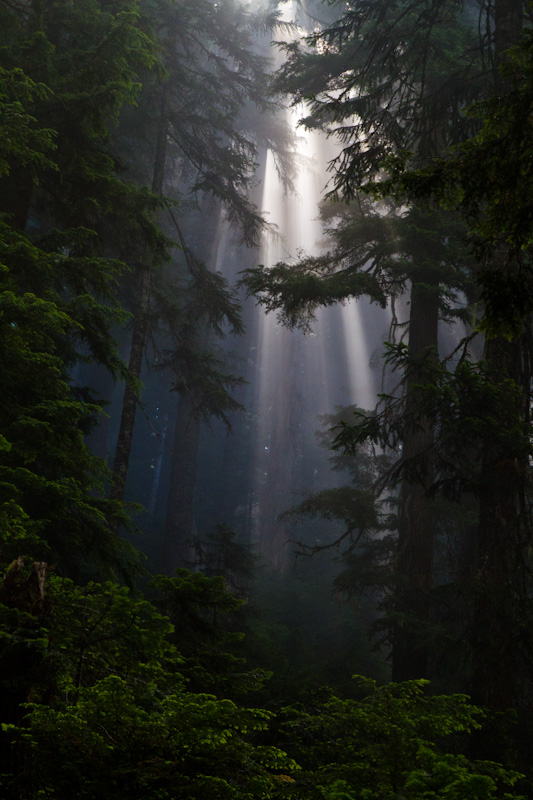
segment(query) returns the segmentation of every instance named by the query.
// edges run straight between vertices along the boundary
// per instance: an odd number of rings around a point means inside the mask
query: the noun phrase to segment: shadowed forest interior
[[[0,797],[11,800],[513,800],[533,797],[533,507],[533,425],[533,8],[514,0],[0,0],[0,570]]]

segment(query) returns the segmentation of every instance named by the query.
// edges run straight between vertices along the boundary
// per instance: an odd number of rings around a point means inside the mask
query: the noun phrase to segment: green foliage
[[[448,321],[467,316],[457,301],[458,293],[472,294],[472,283],[468,270],[471,260],[463,241],[465,228],[457,216],[447,211],[418,206],[396,210],[389,202],[377,204],[362,196],[353,204],[327,201],[321,205],[321,215],[330,244],[328,251],[321,256],[313,257],[302,254],[296,263],[279,263],[270,269],[261,266],[243,271],[241,282],[267,311],[278,311],[278,319],[289,328],[300,328],[307,332],[314,322],[316,309],[344,302],[354,297],[366,296],[383,307],[403,294],[410,281],[422,284],[431,278],[438,296],[440,317]]]
[[[208,576],[222,576],[226,582],[236,594],[245,593],[244,584],[252,578],[256,561],[255,557],[250,547],[239,540],[235,531],[227,525],[218,524],[212,532],[208,533],[204,539],[195,539],[193,545],[196,555],[195,566]]]
[[[163,616],[146,600],[131,595],[128,589],[109,582],[103,585],[91,582],[84,587],[77,586],[70,581],[52,576],[47,593],[49,609],[44,623],[50,628],[49,637],[50,645],[47,666],[47,681],[58,680],[53,693],[67,698],[111,675],[118,675],[132,685],[147,685],[157,683],[163,692],[168,673],[178,668],[181,660],[175,648],[167,641],[173,629],[168,619]]]
[[[139,112],[125,119],[123,142],[137,162],[145,160],[143,180],[150,182],[156,192],[166,193],[180,204],[179,212],[160,215],[159,221],[176,235],[180,250],[164,275],[152,275],[145,281],[139,306],[132,305],[138,328],[145,326],[156,348],[158,367],[172,370],[172,388],[186,398],[194,416],[208,422],[215,416],[229,425],[229,414],[242,408],[231,393],[244,382],[226,366],[224,355],[211,339],[242,333],[240,306],[226,279],[212,268],[210,247],[216,238],[220,212],[246,245],[255,245],[266,222],[249,198],[256,164],[259,113],[274,106],[266,89],[266,60],[253,51],[254,35],[265,32],[265,25],[275,25],[277,15],[256,12],[234,0],[213,3],[208,0],[182,0],[176,3],[157,2],[143,6],[156,36],[164,72],[146,77]]]
[[[172,389],[190,399],[194,415],[208,423],[214,418],[220,419],[230,428],[229,413],[243,408],[229,393],[245,383],[243,378],[228,372],[225,355],[212,342],[208,348],[209,337],[224,338],[228,333],[235,335],[243,333],[239,304],[235,294],[221,274],[210,272],[205,264],[195,257],[183,241],[183,252],[190,278],[177,286],[170,281],[163,281],[153,289],[153,328],[158,327],[166,346],[159,354],[158,368],[169,368],[172,373]]]
[[[332,520],[342,520],[345,530],[331,542],[313,546],[301,544],[303,552],[312,553],[333,547],[338,548],[343,545],[344,550],[349,552],[357,546],[361,539],[376,533],[381,528],[374,492],[360,489],[350,486],[345,486],[323,490],[310,496],[299,504],[283,514],[284,518],[298,518],[303,517],[318,518],[325,521]]]
[[[266,728],[268,720],[266,712],[240,709],[228,700],[218,701],[209,695],[181,693],[140,701],[118,676],[110,676],[83,693],[77,705],[59,713],[47,708],[32,707],[28,721],[29,731],[24,737],[31,742],[34,756],[32,765],[35,778],[30,780],[31,792],[52,787],[49,797],[68,798],[74,790],[79,798],[128,798],[139,796],[161,800],[185,793],[189,798],[240,798],[269,797],[275,782],[268,772],[270,768],[290,768],[293,763],[275,748],[254,747],[245,741],[248,733]],[[62,766],[59,781],[50,759],[52,753],[60,758]]]
[[[353,7],[344,6],[333,24],[326,24],[301,43],[287,45],[287,58],[279,73],[275,88],[291,95],[295,104],[304,101],[310,105],[311,113],[302,123],[309,127],[322,127],[329,132],[333,130],[342,145],[342,150],[335,162],[332,195],[355,200],[361,180],[377,173],[384,158],[415,143],[422,158],[437,150],[473,124],[461,114],[461,107],[476,95],[483,80],[482,60],[476,33],[462,4],[454,2],[400,2],[394,5],[364,0]]]
[[[330,257],[308,257],[296,264],[288,265],[282,262],[268,268],[261,266],[251,269],[245,270],[241,283],[247,287],[248,296],[257,296],[259,303],[269,311],[280,309],[278,319],[291,328],[299,327],[306,331],[310,329],[311,323],[315,318],[315,310],[322,306],[330,306],[349,298],[368,294],[384,306],[386,301],[379,285],[371,276],[350,270],[342,273],[332,271]]]
[[[256,155],[255,131],[250,131],[242,116],[246,106],[253,105],[259,110],[273,108],[266,86],[265,60],[256,53],[252,45],[254,32],[264,29],[266,18],[234,0],[225,0],[214,5],[208,0],[181,0],[181,2],[159,7],[160,21],[165,27],[166,36],[163,42],[164,63],[169,79],[165,89],[169,127],[169,147],[178,159],[186,159],[187,165],[183,176],[194,195],[206,195],[220,202],[233,226],[242,232],[242,240],[248,244],[256,244],[264,220],[247,195],[253,179],[253,168]],[[161,96],[159,91],[152,97],[152,102],[160,103]]]
[[[515,411],[521,397],[521,390],[514,381],[504,377],[499,379],[485,364],[468,362],[466,349],[452,373],[445,364],[426,356],[414,362],[407,345],[389,345],[387,356],[390,363],[405,376],[406,382],[416,370],[417,382],[410,385],[410,390],[416,393],[417,402],[409,410],[406,396],[380,394],[380,403],[374,413],[355,411],[351,421],[343,420],[335,427],[334,449],[354,455],[369,442],[397,454],[386,475],[387,484],[394,487],[404,478],[415,483],[424,477],[424,454],[416,454],[408,460],[401,455],[401,443],[410,432],[416,431],[422,418],[430,419],[436,431],[433,452],[435,460],[435,479],[430,491],[442,493],[448,498],[458,500],[468,493],[476,494],[481,490],[480,477],[483,450],[490,443],[497,443],[513,454],[517,464],[528,458],[531,451],[530,427],[527,419],[517,418]]]
[[[267,674],[261,667],[247,671],[239,646],[243,636],[236,624],[240,621],[239,610],[245,602],[227,590],[225,578],[219,574],[211,577],[201,572],[190,572],[184,569],[178,569],[173,577],[158,576],[152,583],[157,592],[157,604],[169,617],[174,627],[174,643],[186,660],[182,670],[195,690],[208,690],[220,696],[238,696],[261,687]]]
[[[77,395],[69,384],[70,377],[66,360],[73,356],[72,337],[79,335],[90,308],[100,337],[102,320],[113,316],[110,309],[99,311],[90,295],[83,297],[63,298],[55,285],[63,268],[82,269],[81,263],[64,255],[45,253],[21,234],[0,223],[0,233],[4,234],[4,258],[9,267],[2,272],[0,298],[2,338],[0,348],[0,366],[3,388],[3,400],[0,416],[4,445],[0,454],[0,499],[6,514],[1,559],[5,564],[22,552],[49,559],[50,547],[57,562],[73,567],[90,550],[95,561],[114,560],[120,549],[120,544],[109,541],[106,531],[106,516],[122,513],[103,499],[104,466],[90,454],[84,442],[84,435],[90,428],[100,408],[87,396]],[[102,357],[111,344],[102,342]]]
[[[263,710],[241,708],[229,700],[191,691],[180,671],[185,663],[170,640],[173,630],[171,622],[144,599],[132,596],[128,590],[111,583],[104,585],[91,583],[82,589],[69,581],[52,578],[47,595],[47,608],[39,624],[28,629],[40,631],[40,663],[32,673],[32,702],[26,704],[23,725],[4,724],[4,731],[24,754],[22,766],[11,776],[4,765],[0,783],[8,793],[15,789],[25,798],[49,797],[110,798],[146,797],[159,800],[183,794],[192,798],[269,798],[276,783],[273,771],[296,769],[295,763],[276,747],[255,745],[252,735],[267,729],[271,715]],[[3,622],[12,629],[10,642],[17,638],[26,616],[4,609]],[[19,669],[29,661],[19,654]],[[26,637],[34,648],[37,640]]]
[[[126,263],[154,266],[166,257],[169,244],[153,221],[164,200],[126,180],[112,137],[125,104],[134,105],[151,69],[161,84],[151,99],[159,107],[169,82],[167,143],[186,165],[178,181],[194,194],[214,197],[251,243],[264,223],[247,198],[256,150],[255,133],[238,124],[245,103],[264,108],[264,63],[251,52],[249,33],[261,23],[236,1],[194,0],[138,5],[135,0],[31,2],[0,2],[0,379],[3,391],[0,412],[0,561],[6,565],[21,553],[58,565],[47,586],[35,583],[38,565],[16,558],[17,574],[8,569],[0,597],[1,788],[5,797],[29,800],[197,798],[201,800],[402,798],[511,798],[520,776],[496,764],[472,761],[464,752],[467,734],[479,726],[482,714],[461,696],[428,698],[420,682],[382,687],[363,681],[366,698],[355,700],[318,696],[285,711],[284,737],[291,756],[279,749],[269,711],[238,706],[236,696],[262,686],[266,674],[259,664],[248,671],[239,652],[238,611],[244,603],[227,591],[226,580],[251,566],[230,530],[222,527],[198,548],[206,574],[183,571],[153,581],[153,603],[112,582],[76,584],[61,576],[116,572],[125,564],[124,546],[109,528],[124,514],[119,504],[104,499],[105,469],[83,443],[102,407],[72,379],[77,363],[94,360],[118,376],[126,374],[110,330],[125,318],[117,293]],[[394,24],[382,28],[382,4],[366,4],[309,41],[325,44],[325,57],[307,59],[301,93],[315,97],[313,124],[350,122],[339,134],[348,143],[336,189],[353,195],[356,178],[380,168],[377,159],[416,139],[436,107],[457,110],[457,85],[442,79],[452,64],[464,75],[472,62],[459,56],[471,35],[462,23],[457,38],[451,32],[462,18],[457,7],[394,6]],[[446,316],[454,291],[465,286],[459,251],[448,230],[449,217],[413,209],[386,219],[397,249],[393,249],[375,210],[358,215],[342,210],[336,245],[327,259],[305,259],[294,274],[279,264],[269,276],[259,273],[253,289],[270,291],[274,308],[307,311],[365,292],[380,303],[437,261],[435,276],[449,287],[440,308]],[[224,390],[239,384],[201,344],[198,323],[218,334],[241,331],[237,300],[223,280],[183,247],[187,285],[176,304],[159,302],[174,347],[175,389],[191,392],[209,415],[236,409]],[[442,462],[463,468],[455,442],[490,439],[497,424],[505,446],[530,456],[529,432],[505,411],[516,402],[513,383],[487,384],[481,371],[461,364],[450,378],[431,360],[429,375],[419,369],[420,413],[438,418]],[[492,172],[481,185],[474,182],[480,153],[501,152],[502,139],[528,154],[529,57],[516,55],[519,76],[509,118],[495,113],[495,104],[484,106],[488,121],[479,138],[461,152],[461,171],[477,190],[470,208],[466,178],[454,198],[443,188],[448,204],[462,206],[476,236],[496,242],[503,229],[513,249],[529,246],[529,211],[522,210],[512,230],[509,216],[487,213],[477,228],[480,208],[514,208],[509,185]],[[365,486],[327,491],[305,501],[298,510],[314,517],[344,521],[349,539],[380,528],[380,520]],[[371,439],[396,443],[402,435],[392,399],[380,427],[367,415],[347,446]],[[364,74],[363,92],[353,92],[360,58],[389,42],[387,62]],[[430,66],[404,35],[416,23],[439,56]],[[314,92],[314,81],[325,63],[330,67],[327,89],[337,95],[330,104]],[[507,299],[520,319],[529,311],[529,300],[518,303],[518,282],[507,281]],[[504,283],[485,274],[486,306],[496,308]],[[300,51],[294,46],[285,73],[292,81],[299,75]],[[293,634],[274,619],[265,642]],[[321,630],[314,647],[297,654],[299,664],[328,640]],[[528,189],[529,166],[519,157],[520,190]],[[286,656],[278,687],[295,667]]]
[[[525,321],[531,311],[531,271],[529,250],[532,242],[533,226],[530,204],[525,201],[531,190],[531,163],[532,141],[530,110],[533,80],[532,62],[533,38],[529,30],[518,47],[512,48],[502,71],[508,88],[488,100],[475,104],[469,111],[470,117],[481,121],[481,130],[474,136],[418,170],[408,169],[408,153],[398,160],[388,161],[382,165],[391,170],[391,179],[377,183],[369,182],[367,189],[380,197],[392,195],[403,202],[406,198],[417,201],[435,199],[445,208],[458,210],[467,224],[470,243],[478,261],[476,279],[482,290],[483,315],[479,328],[490,336],[501,335],[512,340],[523,333]]]
[[[400,796],[414,800],[425,798],[500,798],[522,797],[516,787],[523,776],[498,764],[472,760],[456,750],[467,741],[469,734],[482,726],[484,716],[482,711],[469,703],[465,695],[431,696],[425,690],[426,681],[413,681],[379,687],[368,678],[359,678],[360,699],[344,700],[334,697],[324,700],[317,698],[306,705],[286,709],[285,735],[289,750],[300,762],[302,769],[291,796],[309,798],[386,800]]]
[[[0,558],[5,564],[23,551],[35,558],[53,559],[62,570],[79,571],[88,557],[103,571],[123,567],[130,559],[123,544],[112,537],[107,525],[125,517],[120,505],[104,500],[107,474],[102,463],[90,453],[83,441],[102,409],[87,389],[75,386],[72,376],[79,361],[95,361],[106,366],[115,377],[125,373],[111,330],[125,319],[116,291],[125,264],[109,255],[121,253],[119,229],[132,246],[141,242],[162,256],[165,241],[149,217],[158,200],[119,177],[121,166],[109,147],[109,136],[125,103],[133,103],[139,90],[138,71],[155,65],[156,44],[141,28],[137,4],[132,1],[109,5],[90,0],[74,4],[62,2],[22,7],[0,4],[0,123],[2,138],[0,157],[0,240],[1,244],[0,291],[2,339],[0,366],[4,395],[0,418],[4,441],[0,461],[0,496],[6,527]]]
[[[55,131],[50,128],[40,128],[36,117],[32,114],[36,102],[43,101],[50,95],[50,91],[45,84],[35,82],[19,68],[8,70],[0,67],[0,176],[8,174],[14,161],[29,169],[36,177],[46,168],[57,169],[51,157],[54,150]]]

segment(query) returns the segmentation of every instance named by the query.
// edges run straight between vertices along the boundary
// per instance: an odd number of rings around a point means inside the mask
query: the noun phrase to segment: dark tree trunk
[[[43,634],[43,615],[46,610],[46,581],[49,565],[45,562],[33,562],[29,575],[25,568],[24,558],[20,555],[7,569],[0,587],[0,603],[9,608],[32,616],[15,621],[17,615],[13,613],[11,622],[6,625],[7,635],[3,643],[0,661],[2,680],[0,684],[0,702],[2,710],[2,724],[24,726],[28,703],[32,701],[33,688],[37,685],[46,698],[50,688],[45,666],[45,658],[38,645]],[[0,731],[0,761],[2,772],[7,778],[2,783],[2,797],[6,800],[19,800],[27,795],[23,787],[26,769],[27,746],[8,729]]]
[[[137,403],[137,391],[135,387],[128,383],[125,388],[122,408],[121,419],[113,467],[113,480],[109,499],[123,501],[132,445]],[[132,339],[128,368],[130,375],[136,379],[140,378],[148,328],[147,316],[149,299],[150,283],[150,275],[148,270],[144,270],[139,274],[138,293],[138,307],[134,320]]]
[[[165,172],[167,149],[167,141],[169,129],[168,110],[170,87],[168,83],[165,83],[162,88],[159,115],[159,121],[157,135],[152,184],[152,192],[157,195],[162,196]]]
[[[479,521],[474,582],[475,589],[471,639],[472,651],[471,693],[476,701],[495,710],[503,710],[513,705],[519,698],[525,675],[521,667],[524,609],[526,601],[527,552],[531,542],[531,526],[527,517],[525,498],[526,475],[530,468],[527,453],[512,445],[514,437],[502,436],[494,429],[494,434],[485,442],[481,467]],[[524,342],[521,337],[511,341],[503,337],[495,337],[486,341],[484,359],[493,388],[500,394],[500,405],[507,421],[513,418],[518,429],[529,421],[531,372],[528,359],[524,359]],[[506,50],[518,42],[522,24],[522,0],[497,0],[495,7],[495,66],[499,66]],[[494,253],[494,269],[504,269],[511,273],[519,268],[510,252]],[[506,90],[505,79],[496,75],[497,90]],[[495,426],[502,422],[495,418]]]
[[[187,396],[181,396],[178,403],[177,418],[172,449],[172,457],[163,551],[164,561],[162,568],[165,573],[173,572],[177,567],[185,567],[190,551],[190,542],[194,529],[194,495],[196,472],[196,463],[201,423],[194,411],[192,400]]]
[[[113,480],[109,498],[123,502],[132,444],[137,404],[137,388],[132,384],[127,384],[125,388],[120,425],[113,467]],[[128,369],[133,379],[140,380],[142,362],[147,340],[151,282],[151,272],[148,264],[141,264],[139,270],[137,300],[137,309],[134,316],[131,348]],[[166,148],[168,129],[167,102],[168,98],[168,88],[165,84],[162,91],[153,175],[152,190],[155,194],[162,195],[166,155]]]
[[[523,4],[522,0],[496,0],[494,8],[494,24],[495,28],[494,43],[494,49],[495,53],[494,64],[496,71],[495,82],[497,87],[504,88],[504,82],[497,72],[502,60],[503,55],[507,49],[517,44],[519,40],[522,28],[523,20]]]
[[[163,550],[164,559],[163,570],[167,572],[185,566],[192,552],[190,543],[195,533],[195,521],[194,508],[196,477],[196,462],[199,446],[201,427],[201,410],[198,398],[183,394],[178,401],[177,417],[171,457],[171,469],[165,526]],[[193,237],[195,256],[208,265],[216,263],[220,232],[220,216],[218,211],[209,208],[207,201],[203,209],[202,227],[197,229]],[[197,345],[200,351],[205,350],[209,347],[209,332],[198,327]]]
[[[524,678],[522,638],[527,599],[528,551],[532,539],[525,498],[526,476],[530,468],[526,451],[520,452],[506,437],[499,439],[495,431],[494,436],[485,444],[482,461],[477,555],[474,578],[475,595],[472,628],[472,667],[471,692],[476,701],[495,710],[503,710],[513,705],[519,698]],[[493,388],[500,393],[500,403],[508,420],[514,418],[517,426],[524,425],[528,416],[530,373],[523,370],[522,342],[497,338],[487,341],[485,359],[493,379]]]
[[[407,380],[406,415],[412,421],[404,441],[402,457],[406,464],[417,462],[417,480],[404,480],[401,487],[399,513],[399,534],[396,564],[396,586],[395,613],[397,617],[393,633],[392,676],[395,681],[426,677],[428,673],[429,646],[426,628],[430,622],[429,595],[433,578],[434,523],[433,502],[427,494],[433,482],[432,449],[434,440],[433,421],[417,414],[417,409],[421,400],[421,392],[413,387],[418,377],[417,364],[424,359],[438,357],[438,285],[431,273],[418,276],[412,286],[409,331],[409,351],[414,363]]]

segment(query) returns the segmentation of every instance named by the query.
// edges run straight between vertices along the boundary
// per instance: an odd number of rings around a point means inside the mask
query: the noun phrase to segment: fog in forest
[[[0,0],[0,562],[0,796],[10,800],[129,800],[297,798],[302,800],[520,798],[533,796],[530,758],[533,649],[531,381],[533,368],[532,187],[533,13],[518,0],[133,0]]]

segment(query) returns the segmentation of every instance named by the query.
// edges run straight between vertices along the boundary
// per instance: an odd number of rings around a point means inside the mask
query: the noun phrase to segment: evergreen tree
[[[120,164],[108,146],[108,135],[123,105],[133,102],[138,89],[135,71],[154,64],[155,44],[140,30],[136,3],[124,3],[111,10],[89,1],[71,5],[59,2],[42,7],[37,3],[19,8],[3,2],[0,7],[2,38],[2,103],[4,132],[0,180],[2,253],[2,297],[3,309],[2,368],[5,391],[2,409],[2,500],[9,537],[2,555],[5,564],[22,552],[46,560],[51,549],[62,568],[76,569],[89,553],[94,562],[109,565],[112,551],[117,558],[122,546],[110,533],[106,521],[122,514],[118,504],[106,502],[103,495],[104,466],[88,452],[83,440],[100,409],[88,390],[76,386],[72,376],[81,361],[98,361],[115,375],[124,373],[110,329],[122,316],[115,289],[124,264],[115,258],[120,252],[120,239],[111,233],[115,226],[132,240],[140,238],[159,247],[161,238],[149,219],[155,200],[119,177]]]
[[[480,398],[475,417],[466,405],[456,406],[455,414],[478,457],[479,472],[473,488],[479,500],[479,520],[473,588],[475,605],[470,639],[473,660],[472,689],[483,703],[500,710],[520,701],[529,686],[530,647],[525,631],[529,614],[530,576],[528,550],[532,532],[529,509],[530,455],[530,388],[531,378],[529,347],[531,310],[528,291],[531,236],[530,212],[522,200],[528,193],[530,138],[526,121],[530,99],[531,44],[529,31],[520,47],[510,50],[509,60],[501,60],[502,82],[497,96],[475,107],[472,113],[484,120],[480,133],[418,172],[397,173],[390,186],[401,188],[402,196],[435,197],[442,203],[459,210],[469,226],[470,239],[477,258],[476,279],[479,284],[483,306],[479,326],[486,336],[484,361],[474,383],[470,381],[470,396]],[[498,670],[493,667],[498,652]]]
[[[461,107],[485,81],[470,10],[454,3],[419,3],[394,6],[363,2],[348,8],[334,23],[308,37],[307,50],[298,43],[287,46],[287,60],[280,72],[277,87],[291,94],[295,102],[308,101],[311,114],[301,122],[308,127],[320,127],[338,138],[343,149],[334,163],[332,198],[359,202],[350,234],[343,211],[335,235],[338,245],[326,255],[301,261],[295,268],[281,264],[269,270],[250,271],[244,279],[251,292],[258,293],[268,309],[280,308],[291,325],[319,306],[366,294],[381,304],[410,287],[410,307],[408,329],[410,359],[402,379],[405,420],[399,460],[402,469],[396,472],[392,485],[401,481],[396,562],[396,622],[392,631],[394,678],[403,679],[427,675],[429,651],[424,635],[429,620],[434,558],[435,522],[430,491],[435,478],[432,456],[434,433],[432,421],[419,414],[422,400],[418,386],[425,361],[438,358],[438,320],[452,318],[451,306],[466,282],[459,243],[460,225],[437,210],[413,206],[408,209],[375,208],[359,198],[360,186],[380,172],[385,157],[409,148],[413,161],[422,163],[439,152],[445,144],[461,138],[473,123],[461,114]]]
[[[154,192],[179,201],[179,206],[160,216],[160,221],[181,251],[160,279],[147,264],[140,267],[134,305],[130,371],[138,379],[149,337],[159,350],[159,367],[170,367],[173,389],[180,394],[173,447],[171,487],[167,507],[164,553],[165,569],[184,562],[192,530],[196,456],[201,421],[217,416],[227,421],[227,413],[239,407],[230,393],[241,380],[227,372],[212,343],[212,338],[243,331],[235,295],[221,275],[215,273],[212,255],[219,225],[231,225],[246,245],[255,245],[264,222],[248,196],[255,168],[257,137],[245,118],[249,105],[261,110],[274,108],[265,91],[265,60],[254,52],[254,35],[272,28],[277,18],[275,13],[253,13],[231,0],[220,3],[179,1],[155,9],[154,25],[158,27],[161,55],[167,73],[158,82],[148,81],[142,98],[143,138],[155,141],[147,168]],[[126,386],[114,466],[113,498],[122,498],[131,450],[136,404],[135,385]]]
[[[125,373],[109,329],[122,317],[116,289],[127,249],[163,257],[167,243],[154,224],[161,199],[125,180],[109,133],[124,104],[135,98],[136,69],[155,63],[156,46],[132,3],[89,0],[21,3],[0,1],[0,90],[1,294],[0,513],[3,577],[0,593],[0,788],[5,800],[121,799],[264,800],[280,797],[339,800],[401,796],[409,798],[516,798],[522,776],[494,762],[481,762],[465,755],[470,733],[482,723],[483,713],[460,696],[426,696],[423,681],[379,687],[363,680],[360,699],[346,701],[323,690],[286,709],[278,723],[268,710],[242,706],[237,698],[263,685],[264,670],[247,670],[238,654],[237,613],[242,604],[224,585],[226,574],[245,573],[250,564],[230,529],[222,527],[199,548],[206,574],[183,571],[156,579],[145,596],[115,583],[88,581],[88,572],[113,573],[124,563],[121,545],[107,524],[124,511],[103,496],[103,463],[91,456],[83,440],[101,406],[74,380],[75,367],[86,359],[101,364],[117,376]],[[528,37],[507,72],[510,88],[482,107],[482,133],[422,172],[402,174],[379,190],[423,198],[430,195],[460,208],[481,254],[504,253],[506,259],[480,261],[479,284],[484,294],[484,327],[496,341],[520,340],[531,315],[531,292],[524,292],[522,280],[529,279],[530,207],[523,199],[529,196],[532,37]],[[447,421],[485,454],[497,445],[498,458],[512,457],[514,468],[529,463],[532,436],[524,418],[524,394],[499,360],[487,357],[487,381],[481,369],[468,363],[449,377],[434,358],[424,362],[431,378],[422,397],[424,417],[443,420],[434,430],[448,447],[449,484],[457,481],[450,458],[460,454],[459,436],[445,438]],[[524,566],[528,542],[508,538],[503,552]],[[201,304],[200,284],[219,295],[220,285],[198,267],[197,310]],[[528,607],[522,575],[517,575],[509,596]],[[458,413],[471,408],[472,386],[480,388],[474,410],[485,407],[485,415]],[[506,696],[483,684],[491,703],[497,707]],[[497,647],[516,642],[516,626],[508,638],[493,637]],[[514,577],[506,561],[498,574],[508,584]],[[492,475],[509,468],[506,460],[492,465]],[[517,510],[498,506],[510,523]],[[357,520],[372,506],[355,507]],[[525,192],[515,193],[517,175]]]

